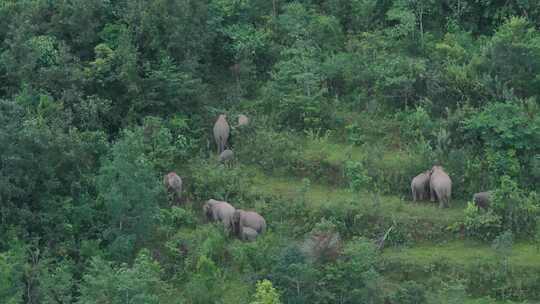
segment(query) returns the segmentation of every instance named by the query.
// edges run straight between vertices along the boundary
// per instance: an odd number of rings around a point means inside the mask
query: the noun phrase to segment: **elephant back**
[[[221,114],[218,118],[214,125],[213,132],[216,139],[220,138],[224,139],[228,138],[230,130],[230,127],[228,123],[224,114]]]
[[[221,153],[219,157],[219,161],[222,162],[230,160],[234,158],[234,152],[228,148]]]
[[[241,217],[241,221],[242,227],[249,227],[253,229],[259,233],[263,233],[266,229],[266,222],[264,218],[262,216],[255,212],[251,211],[244,211]]]
[[[181,191],[182,185],[182,181],[180,177],[174,172],[171,172],[166,175],[165,174],[164,181],[165,185],[169,190],[180,191]]]
[[[242,114],[241,113],[238,117],[238,126],[245,126],[249,124],[249,119],[246,115]]]

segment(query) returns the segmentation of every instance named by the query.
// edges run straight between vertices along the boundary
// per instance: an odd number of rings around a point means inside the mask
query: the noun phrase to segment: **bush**
[[[218,165],[217,161],[193,160],[190,164],[188,169],[190,173],[190,180],[186,182],[187,186],[186,192],[190,194],[196,203],[196,209],[199,210],[203,203],[209,199],[223,200],[230,202],[234,205],[241,204],[245,201],[249,201],[248,197],[250,188],[253,183],[252,179],[253,177],[246,168],[238,166],[232,168],[228,168]]]
[[[168,296],[170,290],[168,284],[161,280],[161,276],[162,270],[159,264],[151,259],[147,250],[144,250],[139,253],[132,266],[124,264],[117,266],[111,263],[95,257],[91,262],[88,270],[83,276],[80,288],[80,295],[78,303],[82,304],[99,303],[109,304],[126,302],[135,303],[143,303],[154,304],[163,303]]]
[[[149,240],[156,223],[155,219],[159,212],[159,204],[166,201],[164,189],[154,168],[144,152],[145,147],[137,129],[133,131],[126,130],[119,141],[113,145],[110,157],[104,160],[97,178],[97,190],[99,194],[98,199],[104,206],[104,217],[107,221],[107,228],[103,233],[103,237],[109,245],[111,254],[118,260],[125,261],[133,254],[134,246]]]
[[[254,296],[255,300],[249,304],[281,304],[279,292],[278,294],[277,290],[273,286],[271,282],[267,280],[257,282],[256,293]]]
[[[465,219],[464,226],[468,234],[474,237],[484,240],[491,240],[496,236],[507,230],[520,237],[531,237],[535,234],[537,223],[537,218],[540,208],[536,193],[532,192],[527,194],[522,190],[518,188],[516,182],[505,175],[501,180],[500,187],[493,192],[491,205],[487,211],[481,210],[471,202],[465,210]]]
[[[401,304],[421,304],[427,302],[425,287],[418,283],[413,281],[406,281],[401,284],[399,288],[395,294],[391,299],[392,303]]]
[[[278,168],[292,168],[299,154],[299,148],[301,145],[298,139],[292,133],[286,132],[277,132],[261,128],[256,131],[254,135],[246,138],[244,140],[237,150],[237,155],[244,163],[257,165],[268,172],[272,172]]]
[[[341,253],[342,245],[341,237],[336,230],[336,226],[324,219],[315,225],[315,227],[307,237],[307,238],[302,245],[302,251],[306,257],[308,257],[313,263],[325,263],[335,261]]]
[[[376,148],[365,147],[368,152],[366,162],[368,173],[377,189],[384,193],[388,193],[397,194],[410,197],[411,193],[410,184],[413,177],[426,170],[431,168],[433,164],[432,159],[432,149],[426,141],[421,141],[416,144],[409,146],[405,151],[393,153],[390,155],[385,155],[381,148]]]

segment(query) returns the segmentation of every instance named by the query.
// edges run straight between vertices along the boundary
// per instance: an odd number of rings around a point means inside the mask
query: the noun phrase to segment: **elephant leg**
[[[433,203],[435,200],[435,191],[432,189],[430,189],[430,199]]]
[[[444,196],[437,192],[435,192],[436,197],[439,202],[439,208],[443,208],[445,207]]]
[[[416,192],[413,187],[412,192],[413,202],[416,202],[417,201],[417,197]]]

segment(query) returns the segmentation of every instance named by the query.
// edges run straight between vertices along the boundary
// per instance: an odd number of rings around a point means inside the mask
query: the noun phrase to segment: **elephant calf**
[[[228,149],[225,149],[219,156],[219,161],[220,163],[231,164],[234,158],[234,153],[232,150]]]
[[[490,191],[486,191],[488,192],[483,192],[475,193],[473,196],[473,201],[478,208],[484,209],[488,208],[491,203],[491,197],[492,195]]]
[[[215,199],[209,199],[203,206],[203,211],[209,220],[214,222],[218,221],[222,223],[226,232],[231,232],[233,228],[233,221],[235,210],[235,208],[227,202],[214,200]]]
[[[258,235],[258,232],[255,230],[249,227],[243,227],[242,230],[240,240],[252,242],[250,241],[255,241]]]
[[[172,194],[174,198],[174,201],[179,204],[181,201],[182,183],[182,179],[174,172],[170,172],[164,176],[164,184],[168,192]]]
[[[452,181],[448,175],[444,170],[442,166],[433,166],[431,170],[430,181],[430,191],[431,201],[435,201],[435,199],[438,199],[440,208],[449,207],[451,196]]]
[[[242,238],[242,234],[245,228],[251,228],[259,234],[265,233],[266,227],[266,222],[264,218],[256,212],[250,211],[245,211],[238,208],[234,213],[233,221],[234,223],[234,230],[238,237]]]
[[[412,183],[411,181],[411,186],[413,201],[428,199],[429,195],[430,187],[429,188],[430,180],[430,171],[428,170],[413,178]]]

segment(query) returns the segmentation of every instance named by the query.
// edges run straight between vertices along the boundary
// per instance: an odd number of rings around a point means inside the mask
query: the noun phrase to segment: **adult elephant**
[[[424,199],[428,199],[429,195],[430,187],[430,170],[428,170],[422,173],[421,173],[415,177],[413,179],[411,183],[411,189],[412,193],[413,201],[423,200]]]
[[[487,192],[483,192],[475,193],[473,196],[473,201],[477,207],[484,209],[488,208],[491,203],[492,195],[491,191],[485,191]]]
[[[435,201],[436,198],[439,202],[439,208],[449,207],[451,196],[452,181],[449,176],[444,170],[442,166],[433,166],[431,170],[430,181],[429,185],[430,187],[430,191],[431,201]]]
[[[254,230],[257,234],[261,234],[265,232],[266,228],[266,222],[264,218],[256,212],[250,211],[245,211],[238,208],[234,213],[233,221],[234,223],[234,230],[237,235],[242,239],[242,234],[245,228],[250,228]]]
[[[230,127],[227,121],[227,118],[225,114],[221,114],[218,118],[214,125],[213,130],[214,137],[217,147],[217,153],[218,155],[222,153],[227,145],[227,142],[229,138],[230,134]]]
[[[221,222],[226,232],[231,232],[233,228],[233,219],[235,211],[234,207],[228,203],[224,201],[218,201],[213,199],[209,199],[203,206],[203,211],[206,216],[208,220],[215,222]]]
[[[179,204],[181,201],[182,183],[182,179],[174,172],[170,172],[164,176],[164,184],[168,193],[172,195],[175,202]]]

